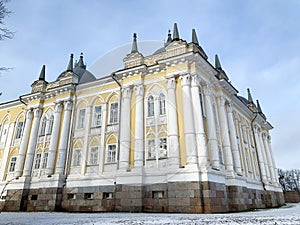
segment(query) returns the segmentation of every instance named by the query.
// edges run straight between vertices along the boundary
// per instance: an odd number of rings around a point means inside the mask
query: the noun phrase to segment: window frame
[[[102,109],[101,105],[96,105],[98,106],[94,106],[93,109],[92,127],[100,127],[101,125],[102,113]],[[96,112],[96,108],[98,108],[101,110],[98,112]]]
[[[34,163],[34,168],[35,170],[40,169],[42,156],[42,153],[36,153]]]
[[[98,159],[99,153],[98,155],[99,151],[98,153],[99,149],[98,146],[92,146],[90,147],[89,156],[89,165],[94,166],[94,165],[98,165],[99,164]]]
[[[147,139],[147,158],[148,160],[152,160],[156,159],[156,151],[155,144],[155,140],[154,138],[151,138]],[[150,144],[151,143],[153,144]]]
[[[159,115],[161,116],[166,115],[166,98],[164,93],[160,93],[159,96],[158,101],[159,99]]]
[[[110,102],[109,117],[109,124],[117,124],[119,121],[119,103],[117,102],[112,102],[111,104]]]
[[[9,169],[8,172],[14,172],[15,170],[15,169],[17,158],[16,156],[12,156],[10,159],[9,165]]]
[[[25,121],[19,121],[17,124],[15,136],[15,139],[20,139],[22,137],[23,133],[23,132]],[[22,124],[21,126],[19,125]]]
[[[106,154],[106,162],[107,164],[112,163],[116,163],[117,155],[116,156],[117,152],[117,145],[115,144],[109,144],[107,145]],[[115,147],[114,151],[113,149],[109,149],[114,146]]]
[[[48,123],[47,132],[46,133],[47,135],[51,135],[52,133],[54,122],[54,117],[52,114],[49,118]]]
[[[80,108],[78,112],[77,123],[77,129],[82,129],[84,128],[84,124],[85,118],[86,110],[85,108],[81,108],[81,110]]]
[[[154,117],[155,113],[155,101],[153,95],[149,95],[147,98],[147,117]]]
[[[44,116],[41,122],[40,132],[39,136],[45,136],[46,134],[47,120],[46,116]]]
[[[72,167],[77,167],[81,166],[82,154],[82,149],[73,149],[72,162]]]

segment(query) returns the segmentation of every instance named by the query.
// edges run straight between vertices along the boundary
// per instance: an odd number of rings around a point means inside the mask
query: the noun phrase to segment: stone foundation
[[[246,187],[236,186],[227,186],[224,184],[212,182],[171,182],[146,185],[124,185],[120,184],[108,186],[80,187],[72,188],[46,188],[26,190],[9,190],[8,192],[3,211],[57,211],[84,212],[110,212],[114,211],[123,212],[158,212],[181,213],[218,213],[243,211],[258,208],[263,208],[278,207],[284,204],[283,192],[278,192],[250,189]]]

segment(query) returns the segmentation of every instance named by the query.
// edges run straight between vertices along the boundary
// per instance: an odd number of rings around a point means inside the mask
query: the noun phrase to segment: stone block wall
[[[296,190],[292,190],[294,191],[288,191],[284,192],[284,194],[285,202],[290,203],[296,203],[300,202],[300,195],[298,191]]]
[[[124,185],[120,184],[108,186],[100,186],[65,188],[52,188],[24,190],[9,190],[7,196],[4,207],[2,201],[1,203],[4,211],[57,211],[84,212],[110,212],[114,211],[121,212],[159,212],[182,213],[218,213],[243,211],[258,208],[278,207],[284,204],[284,200],[283,193],[269,191],[250,189],[246,187],[234,186],[227,186],[223,183],[209,182],[170,182],[168,183],[160,183],[148,185]]]

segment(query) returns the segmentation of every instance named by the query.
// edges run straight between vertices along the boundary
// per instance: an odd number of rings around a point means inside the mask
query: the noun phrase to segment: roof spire
[[[45,81],[45,65],[43,65],[39,76],[39,80]]]
[[[248,101],[250,104],[254,104],[250,91],[249,87],[248,89],[247,87],[248,97]]]
[[[87,67],[84,65],[83,58],[83,53],[81,52],[80,58],[76,66],[76,67],[80,67],[85,69]]]
[[[133,33],[133,40],[131,53],[133,53],[138,52],[137,43],[137,34],[135,33]]]
[[[179,38],[179,34],[177,26],[177,23],[174,23],[173,34],[173,41],[177,41],[181,38]]]
[[[167,43],[173,42],[172,41],[171,32],[170,28],[168,31],[168,36],[166,44]]]
[[[218,70],[222,70],[221,64],[219,58],[217,54],[215,54],[215,68]]]
[[[256,100],[257,104],[257,111],[258,113],[262,113],[262,110],[259,103],[259,100]]]
[[[67,71],[73,71],[73,59],[74,55],[72,54],[71,53],[69,63],[67,69]]]
[[[197,36],[195,29],[192,29],[192,42],[197,45],[199,45],[198,39]]]

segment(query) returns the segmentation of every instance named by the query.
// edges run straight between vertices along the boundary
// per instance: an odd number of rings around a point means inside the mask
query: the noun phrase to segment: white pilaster
[[[167,105],[168,133],[168,166],[173,167],[173,166],[178,168],[180,165],[179,145],[178,136],[178,131],[177,114],[176,95],[175,91],[176,85],[176,81],[174,77],[166,79],[167,85]]]
[[[182,92],[183,106],[184,131],[186,148],[187,165],[194,165],[198,163],[197,154],[197,147],[195,134],[193,110],[191,92],[191,76],[188,74],[180,76]]]
[[[103,168],[105,160],[105,154],[104,150],[105,144],[105,132],[106,126],[107,104],[105,103],[104,102],[101,106],[101,111],[102,109],[101,116],[102,114],[101,131],[101,135],[100,152],[99,170],[100,175],[101,174],[103,173]]]
[[[41,115],[42,112],[40,108],[35,108],[34,111],[34,116],[33,123],[30,135],[29,143],[28,145],[26,157],[25,164],[23,172],[23,176],[30,176],[31,173],[34,156],[35,151],[36,149],[36,145],[38,133],[38,131]]]
[[[223,96],[219,96],[221,97],[218,97],[218,110],[219,120],[221,132],[221,137],[223,148],[225,155],[225,167],[227,171],[230,175],[233,175],[234,172],[233,167],[233,162],[231,150],[229,135],[228,130],[228,125],[225,107],[225,99]]]
[[[144,153],[144,112],[143,108],[144,102],[143,104],[144,94],[144,89],[143,85],[136,85],[134,89],[136,97],[136,101],[135,105],[136,109],[135,118],[135,133],[134,138],[135,136],[134,145],[134,166],[137,167],[142,167],[144,158],[143,159]]]
[[[267,138],[268,147],[271,157],[273,167],[274,171],[274,182],[279,183],[278,174],[278,170],[277,170],[275,162],[273,153],[271,145],[271,137],[269,134]]]
[[[266,150],[264,146],[263,141],[262,133],[260,130],[258,134],[259,136],[259,140],[262,152],[263,161],[266,173],[266,180],[268,180],[269,182],[270,178],[270,173],[267,161]]]
[[[15,123],[13,122],[11,123],[10,123],[8,128],[6,140],[4,148],[4,153],[2,159],[3,159],[0,172],[0,181],[4,179],[5,171],[6,171],[7,161],[9,161],[10,160],[9,153],[13,136],[15,125]]]
[[[214,119],[214,115],[211,96],[211,91],[210,87],[208,85],[204,86],[204,92],[206,111],[207,125],[208,145],[210,153],[210,158],[211,164],[213,169],[220,169],[219,154],[217,138],[216,132],[216,128]]]
[[[86,170],[86,167],[88,163],[89,145],[88,140],[90,128],[90,123],[92,110],[92,106],[87,106],[86,111],[86,117],[84,127],[85,131],[84,136],[84,140],[82,154],[81,172],[82,175],[84,175]]]
[[[65,102],[64,103],[64,114],[62,126],[61,131],[60,142],[59,140],[58,154],[56,166],[56,174],[63,174],[64,172],[65,163],[67,148],[69,133],[70,121],[71,117],[72,103],[71,101],[67,101]]]
[[[130,168],[129,167],[129,160],[130,140],[130,118],[131,114],[130,113],[130,109],[131,93],[132,91],[130,87],[126,87],[123,89],[122,98],[122,107],[120,122],[121,122],[120,131],[120,156],[119,169],[125,171]]]
[[[265,131],[262,135],[264,146],[265,148],[267,161],[269,170],[270,176],[271,181],[274,182],[275,178],[273,165],[272,160],[269,149],[267,138],[267,134]]]
[[[30,130],[33,117],[33,113],[31,109],[27,111],[25,125],[22,138],[20,147],[19,152],[16,163],[16,167],[14,175],[14,177],[20,177],[22,174],[24,164],[28,141],[29,139]]]
[[[254,128],[254,136],[256,141],[256,145],[258,156],[259,165],[261,173],[262,179],[265,183],[267,179],[266,175],[266,171],[265,167],[263,154],[262,151],[260,138],[258,132],[259,132],[258,129],[260,129],[256,126],[258,125],[254,125],[253,130]]]
[[[203,119],[203,115],[202,113],[204,109],[202,109],[202,106],[200,98],[199,85],[200,87],[199,81],[197,75],[193,75],[192,77],[191,90],[193,106],[195,124],[195,128],[196,138],[198,153],[198,161],[201,168],[203,169],[207,168],[208,164],[208,156],[206,138],[204,127]]]
[[[229,132],[231,147],[233,157],[234,167],[235,170],[238,175],[242,175],[241,164],[240,154],[239,153],[237,141],[237,136],[233,117],[232,108],[231,104],[227,104],[227,108],[226,106],[227,112],[227,116],[229,128]]]
[[[61,119],[62,106],[61,103],[56,103],[55,105],[54,118],[53,127],[50,140],[49,152],[48,153],[47,172],[46,172],[48,176],[52,175],[54,171],[54,167],[56,155],[57,145],[58,141],[59,131]]]

